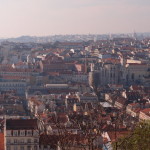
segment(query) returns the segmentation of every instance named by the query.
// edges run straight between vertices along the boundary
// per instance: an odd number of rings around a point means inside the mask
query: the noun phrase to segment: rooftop
[[[23,130],[27,129],[28,130],[32,130],[37,129],[37,119],[10,119],[6,120],[6,129],[9,130]]]

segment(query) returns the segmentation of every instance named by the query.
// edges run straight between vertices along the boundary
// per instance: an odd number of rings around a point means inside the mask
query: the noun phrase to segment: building
[[[144,77],[147,76],[148,76],[149,65],[145,64],[131,63],[130,64],[126,64],[126,67],[124,71],[124,75],[126,75],[126,82],[131,84],[132,83],[143,83],[144,81]]]
[[[28,108],[32,114],[36,115],[40,113],[42,113],[45,108],[45,106],[42,101],[39,100],[34,97],[32,97],[28,99]]]
[[[98,64],[98,65],[94,67],[96,68],[92,70],[96,70],[91,72],[90,71],[89,78],[89,83],[92,84],[92,80],[97,82],[95,83],[99,85],[115,84],[120,84],[122,75],[121,72],[121,65],[117,64],[107,63],[103,63],[105,64]]]
[[[10,90],[17,91],[15,92],[19,95],[24,95],[25,94],[25,90],[27,85],[26,81],[22,80],[11,80],[7,79],[9,80],[5,79],[0,79],[0,91],[12,91]]]
[[[39,150],[39,134],[37,120],[35,119],[7,119],[4,131],[4,132],[5,150]]]

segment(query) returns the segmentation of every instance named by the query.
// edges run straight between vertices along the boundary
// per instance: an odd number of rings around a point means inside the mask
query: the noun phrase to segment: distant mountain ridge
[[[110,34],[89,34],[85,35],[76,34],[72,35],[57,35],[43,36],[39,37],[41,36],[22,36],[14,38],[0,38],[0,42],[5,41],[13,42],[26,43],[31,43],[29,42],[34,43],[32,42],[39,43],[44,43],[51,42],[62,41],[60,42],[67,41],[77,42],[81,41],[96,40],[106,39],[110,38]],[[132,37],[133,35],[133,33],[128,33],[130,34],[111,34],[112,37]],[[136,33],[137,36],[141,38],[150,37],[150,32],[146,33]]]

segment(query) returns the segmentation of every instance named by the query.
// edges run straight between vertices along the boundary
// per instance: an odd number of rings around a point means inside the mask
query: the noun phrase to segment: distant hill
[[[95,40],[95,39],[98,40],[108,39],[111,36],[108,34],[92,34],[82,35],[76,34],[74,35],[55,35],[39,37],[37,36],[22,36],[15,38],[7,38],[3,39],[5,38],[0,39],[0,42],[5,41],[13,42],[26,43],[31,43],[29,42],[34,43],[32,42],[37,43],[44,43],[60,41],[61,42],[67,41],[78,42],[84,41]],[[127,37],[131,36],[132,38],[133,34],[134,33],[130,33],[128,34],[111,34],[112,38],[117,37]],[[141,39],[141,38],[150,37],[150,33],[136,33],[137,36]]]

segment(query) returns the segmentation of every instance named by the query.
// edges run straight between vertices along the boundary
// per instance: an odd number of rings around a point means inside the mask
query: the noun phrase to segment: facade
[[[90,72],[89,77],[89,82],[91,85],[93,81],[96,80],[96,84],[102,85],[113,84],[119,84],[121,81],[121,75],[122,77],[121,70],[121,65],[117,64],[107,63],[104,64],[97,67],[99,68],[95,69],[97,70],[95,71]],[[94,70],[93,68],[92,70]]]
[[[6,124],[4,132],[5,150],[39,150],[39,133],[38,129],[37,120],[35,119],[8,119],[7,121],[6,119]]]
[[[26,88],[26,84],[27,86],[26,81],[12,80],[1,80],[0,83],[0,91],[12,91],[10,90],[17,91],[15,92],[19,95],[24,95]]]
[[[124,71],[124,75],[126,75],[125,78],[126,82],[131,84],[132,83],[143,83],[144,81],[144,77],[148,76],[149,75],[148,73],[149,65],[145,64],[131,63],[133,64],[127,64]]]
[[[82,83],[87,83],[88,81],[88,75],[86,74],[73,74],[69,73],[71,74],[62,74],[61,77],[63,77],[65,81],[77,82]]]
[[[107,62],[103,63],[99,63],[94,66],[91,67],[91,71],[89,74],[89,82],[91,86],[93,84],[91,83],[95,80],[96,80],[96,84],[100,85],[117,84],[131,85],[132,84],[143,84],[147,82],[145,81],[149,82],[149,68],[150,66],[148,64],[130,63],[127,64],[125,60],[123,60],[123,62],[119,64],[120,63],[111,63]]]
[[[98,98],[96,94],[92,93],[83,93],[85,94],[78,95],[79,101],[84,102],[97,102],[98,100]]]

